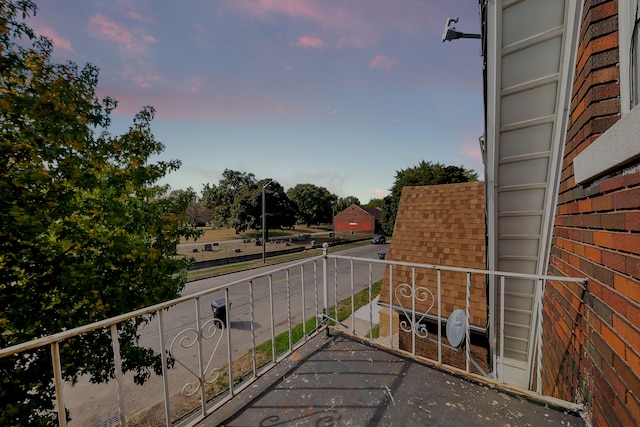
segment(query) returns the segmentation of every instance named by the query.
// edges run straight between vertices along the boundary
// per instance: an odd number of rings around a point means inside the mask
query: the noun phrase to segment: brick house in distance
[[[372,208],[365,208],[353,204],[334,216],[334,231],[337,235],[354,234],[365,234],[372,235],[380,232],[379,222],[381,209]]]

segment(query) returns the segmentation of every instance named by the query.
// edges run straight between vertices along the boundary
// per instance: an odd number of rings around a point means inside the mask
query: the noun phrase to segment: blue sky
[[[137,0],[58,0],[38,2],[38,13],[28,24],[54,41],[54,61],[72,60],[80,65],[90,62],[100,68],[99,96],[113,96],[120,104],[113,114],[112,134],[121,134],[128,128],[134,114],[147,104],[157,108],[151,131],[166,147],[161,159],[181,159],[182,167],[164,180],[174,189],[201,189],[205,183],[217,184],[224,168],[253,173],[257,179],[274,178],[286,189],[298,184],[309,183],[324,187],[341,197],[355,195],[363,203],[386,196],[397,171],[417,165],[422,160],[472,168],[482,176],[483,171],[478,139],[483,134],[482,65],[479,40],[465,39],[442,43],[441,37],[447,17],[460,17],[456,29],[466,33],[479,33],[478,0],[191,0],[171,1]]]

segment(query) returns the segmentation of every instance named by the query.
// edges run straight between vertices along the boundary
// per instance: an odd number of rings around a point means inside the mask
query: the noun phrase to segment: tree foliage
[[[219,182],[218,185],[205,184],[202,191],[201,203],[212,211],[213,221],[217,227],[233,227],[237,221],[233,218],[232,209],[236,201],[236,197],[241,196],[247,189],[256,187],[257,182],[254,174],[225,169]]]
[[[390,190],[390,194],[384,198],[384,203],[381,214],[381,225],[384,231],[388,235],[392,235],[395,223],[396,215],[403,187],[408,186],[420,186],[467,182],[478,180],[478,175],[472,170],[467,170],[462,167],[450,166],[446,166],[440,163],[434,163],[422,161],[419,165],[396,172],[395,182]]]
[[[298,184],[287,191],[288,198],[294,203],[297,213],[297,218],[300,223],[304,223],[308,226],[313,224],[328,223],[332,222],[332,206],[336,201],[337,197],[331,193],[325,188],[310,184]]]
[[[353,204],[360,206],[360,202],[358,198],[354,196],[346,196],[348,197],[341,198],[337,201],[335,209],[336,214],[342,211]]]
[[[172,257],[180,238],[196,236],[184,213],[191,199],[187,193],[173,197],[164,197],[169,188],[156,185],[159,179],[180,166],[178,161],[150,163],[149,159],[163,151],[163,145],[154,139],[150,127],[154,114],[153,108],[145,107],[136,115],[127,133],[115,137],[106,132],[116,101],[109,98],[99,101],[95,94],[98,76],[97,68],[89,64],[81,68],[72,63],[56,64],[51,61],[52,42],[44,38],[35,38],[31,30],[21,19],[36,12],[36,6],[29,0],[16,1],[0,0],[0,201],[0,347],[6,347],[117,315],[179,296],[185,282],[186,261]],[[50,352],[45,348],[21,357],[0,358],[0,425],[47,425],[58,421],[54,410]],[[86,373],[94,383],[106,381],[114,376],[110,337],[105,329],[87,336],[66,341],[60,346],[64,379],[74,381]],[[142,383],[160,363],[160,357],[152,351],[138,346],[138,327],[148,319],[139,319],[119,325],[119,336],[124,370],[133,372],[136,382]]]
[[[275,181],[268,179],[264,179],[254,184],[242,187],[237,193],[234,204],[231,210],[232,225],[236,230],[236,232],[242,232],[248,229],[262,229],[262,190],[264,186],[265,198],[265,214],[267,230],[270,228],[292,228],[295,224],[295,208],[284,192],[283,187]]]
[[[366,204],[362,207],[369,208],[378,208],[382,209],[382,208],[384,205],[384,199],[377,198],[373,198]]]
[[[283,188],[278,182],[268,179],[257,181],[254,174],[226,169],[223,173],[218,185],[205,184],[202,193],[201,203],[213,211],[213,221],[216,226],[234,228],[238,234],[250,229],[258,230],[262,228],[262,187],[265,186],[267,228],[292,228],[295,224],[296,207],[286,195]]]
[[[213,218],[213,214],[211,210],[197,201],[190,203],[187,209],[187,214],[189,218],[190,224],[195,227],[203,227],[210,223]]]

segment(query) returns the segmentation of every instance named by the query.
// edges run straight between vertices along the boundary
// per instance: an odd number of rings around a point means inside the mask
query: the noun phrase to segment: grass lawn
[[[200,262],[240,256],[250,254],[257,254],[262,253],[263,247],[255,245],[255,238],[261,237],[260,231],[253,230],[242,234],[236,234],[234,230],[229,228],[217,229],[207,227],[203,229],[204,235],[197,240],[195,246],[193,240],[185,241],[188,245],[178,247],[177,255],[192,258],[194,262]],[[359,242],[370,237],[369,235],[350,235],[329,237],[328,230],[317,227],[296,227],[296,230],[270,230],[270,238],[292,236],[291,241],[269,242],[264,247],[264,251],[268,253],[297,248],[300,252],[274,257],[267,256],[267,264],[272,264],[320,254],[307,251],[313,242],[317,247],[324,242],[334,243],[340,241],[342,242],[341,249],[348,248],[352,243],[347,242]],[[261,260],[255,260],[204,269],[197,269],[188,271],[188,280],[191,281],[240,270],[253,268],[265,265]],[[299,240],[295,238],[300,235],[310,235],[323,232],[328,233],[320,236],[312,236]],[[209,244],[205,250],[205,243]]]
[[[199,230],[203,231],[204,235],[195,242],[202,242],[204,243],[225,241],[241,239],[252,239],[261,238],[262,234],[261,230],[249,230],[238,235],[233,228],[200,227]],[[326,227],[312,227],[298,226],[293,230],[269,229],[269,237],[282,236],[295,236],[301,234],[308,234],[331,231],[331,224]],[[181,244],[192,243],[196,243],[192,240],[181,239]]]

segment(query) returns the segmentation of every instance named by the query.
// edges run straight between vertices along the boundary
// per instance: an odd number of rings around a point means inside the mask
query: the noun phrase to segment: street
[[[251,349],[251,307],[253,306],[253,326],[256,345],[264,342],[293,326],[320,313],[323,305],[323,295],[322,258],[315,265],[310,263],[274,273],[269,286],[269,276],[260,277],[253,281],[253,305],[251,301],[248,278],[257,276],[300,262],[297,261],[224,275],[188,283],[182,295],[191,295],[221,286],[237,283],[229,288],[229,310],[230,324],[228,330],[231,340],[231,358],[236,359]],[[228,363],[228,351],[225,330],[215,327],[211,305],[212,301],[224,297],[224,291],[218,291],[201,298],[176,305],[163,313],[165,345],[176,360],[175,367],[168,372],[169,392],[170,396],[180,393],[182,389],[189,390],[190,384],[197,384],[198,362],[200,356],[207,373],[214,373],[216,369]],[[71,426],[108,426],[117,414],[116,381],[105,384],[90,384],[84,377],[73,387],[67,384],[65,390],[66,405],[72,416]],[[354,263],[352,282],[350,261],[338,260],[336,275],[335,259],[329,259],[327,268],[328,296],[327,306],[333,306],[337,297],[338,302],[351,295],[351,282],[355,292],[365,288],[370,281],[375,282],[382,278],[385,265],[378,263]],[[162,378],[154,375],[142,386],[134,385],[132,375],[125,375],[126,412],[128,417],[155,404],[164,402]],[[140,345],[159,351],[159,334],[158,319],[154,318],[141,332]],[[388,245],[367,245],[339,252],[343,255],[371,259],[378,259],[378,252],[388,250]],[[198,354],[196,343],[196,304],[198,305],[200,330],[203,337],[211,337],[204,342],[202,355]]]

